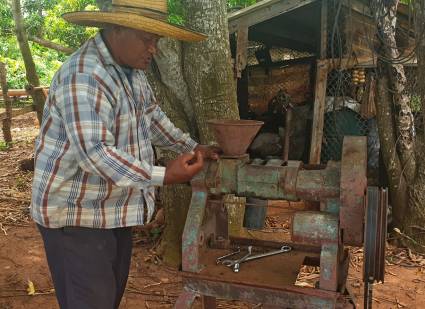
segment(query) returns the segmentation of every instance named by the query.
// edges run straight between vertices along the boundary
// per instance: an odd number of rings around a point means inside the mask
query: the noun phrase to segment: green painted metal
[[[186,221],[182,238],[182,269],[185,271],[194,272],[198,272],[202,269],[199,260],[200,240],[202,231],[201,227],[204,216],[207,203],[207,198],[208,196],[207,191],[193,190],[192,197],[190,206],[187,217],[191,219]]]
[[[320,260],[320,273],[321,271],[320,280],[320,288],[325,290],[332,291],[338,291],[338,282],[339,244],[337,243],[327,243],[322,245]]]
[[[262,198],[267,199],[276,199],[297,200],[297,198],[291,195],[286,195],[284,191],[283,182],[285,174],[285,167],[250,165],[244,165],[238,170],[237,177],[237,194],[241,196]]]
[[[338,164],[328,164],[326,169],[312,170],[300,170],[298,174],[297,181],[296,190],[297,196],[301,199],[311,201],[322,201],[326,200],[330,198],[338,198],[340,193],[340,170]]]
[[[246,157],[230,159],[222,159],[218,162],[211,162],[207,169],[205,182],[211,194],[235,194],[239,196],[260,198],[265,199],[278,199],[292,201],[296,201],[301,199],[309,201],[325,201],[331,198],[338,198],[340,191],[340,169],[338,164],[334,163],[329,164],[326,169],[313,170],[293,169],[295,167],[251,164],[248,163],[249,159],[246,155]],[[287,190],[290,186],[291,190]]]
[[[335,199],[329,199],[322,203],[321,204],[321,211],[328,213],[330,213],[335,215],[339,215],[339,213],[341,205],[340,200],[337,198],[333,198]]]
[[[292,222],[292,240],[299,243],[310,244],[319,244],[331,242],[333,243],[337,243],[339,239],[339,221],[337,216],[328,213],[316,211],[304,211],[295,213]]]

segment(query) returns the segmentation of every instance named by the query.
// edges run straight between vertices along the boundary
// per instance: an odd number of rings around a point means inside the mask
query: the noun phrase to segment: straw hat
[[[62,17],[69,22],[80,25],[103,28],[108,25],[112,24],[144,31],[156,34],[162,36],[175,38],[180,40],[193,42],[200,41],[206,38],[204,34],[197,32],[172,24],[168,23],[168,13],[167,0],[112,0],[112,5],[110,10],[106,11],[81,11],[65,13]]]

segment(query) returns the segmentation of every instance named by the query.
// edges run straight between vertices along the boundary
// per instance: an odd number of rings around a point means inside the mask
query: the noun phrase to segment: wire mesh
[[[312,54],[307,52],[301,52],[285,48],[273,46],[269,47],[260,42],[249,41],[248,46],[247,62],[248,66],[260,65],[262,60],[267,60],[271,62],[267,64],[278,63],[287,60],[291,60],[308,57],[312,56]]]
[[[368,122],[366,118],[361,115],[361,101],[364,94],[364,84],[355,84],[353,81],[353,72],[350,70],[333,70],[328,75],[327,87],[325,103],[325,114],[321,158],[321,162],[325,163],[330,160],[339,161],[341,157],[342,146],[344,135],[366,136],[368,133]]]

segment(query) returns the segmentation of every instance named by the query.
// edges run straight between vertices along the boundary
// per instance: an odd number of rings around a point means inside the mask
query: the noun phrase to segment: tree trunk
[[[26,77],[29,84],[35,87],[40,86],[39,78],[36,72],[36,68],[32,56],[28,41],[27,35],[24,26],[22,14],[21,9],[21,5],[20,0],[12,0],[11,5],[13,16],[15,24],[15,30],[21,53],[24,61],[26,72]],[[42,91],[35,91],[32,96],[39,123],[41,124],[42,115],[44,103],[45,99]]]
[[[409,183],[413,182],[415,175],[415,167],[416,163],[415,152],[414,118],[410,106],[410,100],[406,88],[407,81],[403,65],[397,62],[400,56],[397,46],[396,37],[397,8],[400,0],[392,0],[388,1],[376,0],[375,3],[375,11],[377,22],[377,27],[379,38],[381,43],[378,56],[381,61],[381,67],[385,67],[388,72],[389,82],[389,88],[393,94],[394,114],[397,118],[395,124],[397,135],[397,148],[401,163],[403,167],[402,171]]]
[[[407,192],[407,186],[406,181],[402,173],[402,167],[396,148],[396,143],[395,122],[392,108],[393,104],[391,94],[389,93],[388,80],[388,73],[382,65],[384,64],[378,64],[379,70],[378,69],[376,104],[377,110],[377,121],[379,133],[381,151],[387,173],[389,185],[389,191],[393,208],[393,217],[396,225],[399,225],[403,220],[408,199]]]
[[[9,96],[8,95],[8,91],[7,78],[6,67],[4,63],[0,62],[0,82],[4,99],[6,112],[6,117],[3,121],[2,127],[4,139],[7,145],[11,146],[12,141],[11,128],[12,115],[11,100]]]
[[[425,213],[425,166],[423,158],[425,151],[425,131],[417,135],[418,153],[416,180],[410,189],[408,209],[403,220],[403,232],[408,235],[411,239],[406,241],[407,245],[420,252],[425,252],[425,235],[424,231]],[[415,0],[413,9],[414,15],[417,64],[417,87],[416,92],[420,99],[421,103],[421,109],[422,119],[425,119],[425,86],[423,82],[425,78],[425,0]],[[425,128],[425,121],[423,121],[423,128]]]
[[[193,100],[193,106],[196,116],[196,121],[202,143],[210,143],[214,139],[206,123],[207,120],[216,118],[239,119],[239,115],[237,103],[236,89],[231,62],[226,6],[227,1],[223,0],[210,1],[198,0],[184,0],[183,3],[187,11],[187,19],[189,27],[195,29],[208,35],[208,39],[202,42],[194,44],[184,44],[184,72],[189,89],[189,92]]]
[[[59,44],[31,35],[29,35],[28,38],[29,40],[34,42],[38,44],[47,48],[53,49],[57,51],[61,52],[67,55],[68,55],[72,54],[75,50],[69,47],[63,46]]]
[[[406,92],[406,78],[403,65],[396,62],[399,55],[395,38],[396,30],[396,16],[398,0],[385,1],[381,0],[374,0],[374,12],[376,13],[378,34],[381,41],[378,58],[378,74],[377,115],[382,151],[389,179],[390,193],[394,216],[395,225],[399,227],[402,233],[402,243],[418,251],[425,252],[425,235],[423,225],[425,218],[425,165],[422,158],[425,151],[425,134],[415,135],[415,126],[408,96]],[[424,13],[424,0],[414,1],[416,43],[417,47],[416,52],[418,61],[417,78],[419,87],[416,91],[421,99],[423,117],[425,112],[425,88],[422,82],[425,77],[425,52],[424,31],[425,24]]]
[[[161,39],[159,46],[159,52],[155,59],[158,71],[154,74],[150,74],[150,79],[162,108],[176,125],[185,131],[189,132],[193,138],[204,144],[212,142],[213,138],[207,127],[206,120],[216,118],[239,118],[236,96],[235,83],[231,64],[226,15],[226,1],[204,1],[197,0],[184,2],[187,12],[186,20],[190,21],[189,27],[198,31],[206,33],[210,36],[206,41],[198,43],[182,43],[168,39]],[[181,262],[181,238],[190,201],[191,191],[189,186],[182,185],[162,188],[162,198],[165,209],[166,225],[162,236],[161,249],[164,261],[171,266],[178,266]],[[160,156],[170,158],[170,154],[160,151]]]
[[[191,100],[187,92],[187,85],[182,77],[181,48],[181,43],[175,40],[163,38],[158,45],[159,51],[157,56],[155,56],[155,65],[151,72],[148,72],[148,78],[153,88],[158,101],[162,108],[173,123],[185,132],[190,133],[192,137],[196,138],[196,132],[193,117],[195,116],[191,110]],[[161,198],[164,209],[166,221],[158,251],[167,265],[177,268],[181,262],[181,251],[182,233],[185,222],[191,195],[191,190],[189,185],[174,185],[161,188]],[[172,152],[157,149],[157,156],[162,161],[167,161],[173,159],[177,155]]]

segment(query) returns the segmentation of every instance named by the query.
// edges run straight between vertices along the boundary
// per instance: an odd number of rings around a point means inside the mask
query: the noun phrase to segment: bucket
[[[246,200],[245,212],[244,221],[244,227],[248,229],[263,229],[264,227],[267,209],[267,200],[255,198],[248,197]]]

